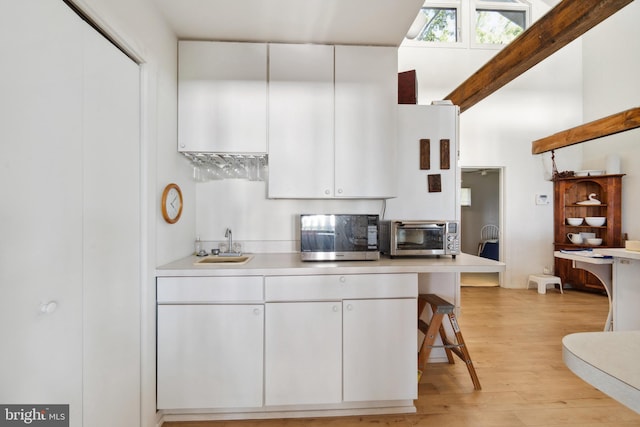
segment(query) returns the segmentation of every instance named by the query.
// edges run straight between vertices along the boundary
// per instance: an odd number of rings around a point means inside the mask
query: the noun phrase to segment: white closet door
[[[88,427],[140,426],[140,265],[141,255],[140,136],[139,132],[140,114],[140,67],[89,26],[84,27],[84,88],[82,134],[83,138],[83,305],[84,344],[83,349],[84,425]]]
[[[35,0],[27,2],[13,2],[0,13],[0,52],[4,61],[0,88],[0,179],[3,183],[3,200],[0,212],[2,243],[0,250],[0,322],[4,349],[0,353],[0,402],[22,404],[70,404],[70,426],[139,425],[140,357],[139,316],[140,298],[139,93],[138,67],[86,24],[65,3]]]
[[[0,54],[3,62],[0,77],[0,178],[2,193],[0,204],[0,333],[2,344],[0,355],[0,402],[7,404],[70,404],[71,426],[80,427],[82,415],[82,347],[81,268],[82,257],[81,140],[80,130],[82,91],[81,40],[83,22],[62,2],[45,0],[3,2],[0,14]],[[43,303],[48,304],[49,314],[39,311]]]

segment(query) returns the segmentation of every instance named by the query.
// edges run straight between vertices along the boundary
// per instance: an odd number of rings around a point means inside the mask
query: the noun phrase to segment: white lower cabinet
[[[158,409],[180,408],[262,407],[263,345],[263,305],[207,305],[162,305],[158,307],[158,390],[157,403]]]
[[[417,289],[417,274],[358,274],[349,275],[287,276],[265,278],[265,329],[265,404],[271,405],[316,404],[347,402],[392,400],[409,400],[417,398],[417,341],[416,337]]]
[[[157,278],[157,409],[232,408],[262,407],[263,399],[263,368],[264,306],[262,302],[262,277],[185,277],[181,278]]]
[[[340,403],[342,399],[342,303],[338,301],[319,302],[266,303],[265,308],[265,405],[290,405]]]
[[[245,407],[253,414],[257,411],[299,411],[317,404],[328,409],[354,408],[357,402],[364,402],[366,408],[377,406],[375,402],[402,401],[401,407],[417,397],[417,369],[416,302],[418,287],[417,274],[353,274],[345,275],[269,276],[263,277],[190,277],[158,278],[157,351],[157,406],[167,414],[175,410],[194,409],[242,412]]]
[[[417,357],[416,320],[417,306],[415,298],[392,299],[348,300],[343,301],[343,383],[344,401],[368,401],[417,399]]]

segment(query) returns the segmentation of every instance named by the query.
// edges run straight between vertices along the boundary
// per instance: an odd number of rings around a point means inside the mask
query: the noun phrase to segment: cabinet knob
[[[258,308],[254,308],[253,313],[255,315],[259,315],[261,312],[262,311]]]
[[[343,193],[343,189],[340,188],[337,190],[338,194],[342,194]]]
[[[344,276],[340,276],[339,280],[341,283],[345,283],[346,281],[346,277]]]
[[[351,311],[353,310],[353,306],[352,304],[348,304],[347,307],[347,311]]]
[[[330,195],[330,191],[331,190],[327,189],[324,191],[325,195]]]
[[[40,308],[40,312],[44,314],[50,314],[54,312],[57,308],[57,301],[50,301],[45,303],[41,303]]]
[[[338,312],[339,311],[339,307],[336,305],[335,304],[332,308],[333,313],[334,312]]]

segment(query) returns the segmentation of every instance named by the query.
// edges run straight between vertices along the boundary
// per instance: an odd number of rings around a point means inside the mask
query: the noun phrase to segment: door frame
[[[505,179],[506,175],[504,166],[496,166],[478,165],[474,166],[468,165],[460,166],[461,176],[461,187],[464,187],[463,177],[466,172],[477,172],[486,171],[486,173],[498,173],[498,188],[496,189],[498,193],[498,219],[497,224],[499,228],[499,239],[500,243],[499,248],[499,261],[504,262],[506,251],[506,239],[504,239],[505,231],[505,202],[504,204]],[[499,272],[499,286],[502,286],[504,282],[504,272]],[[463,222],[464,210],[461,206],[461,211],[460,216],[462,225]],[[461,229],[462,233],[466,233],[464,229]],[[481,230],[474,230],[478,234]]]

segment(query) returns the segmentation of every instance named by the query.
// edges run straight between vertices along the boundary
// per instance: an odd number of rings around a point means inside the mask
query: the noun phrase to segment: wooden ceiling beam
[[[560,148],[580,143],[594,139],[622,132],[636,128],[640,128],[640,107],[636,107],[631,109],[596,120],[555,134],[532,142],[532,154],[539,154]]]
[[[504,48],[476,72],[448,95],[444,99],[452,101],[454,105],[458,105],[463,112],[508,83],[586,32],[633,1],[634,0],[563,0]]]

